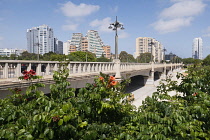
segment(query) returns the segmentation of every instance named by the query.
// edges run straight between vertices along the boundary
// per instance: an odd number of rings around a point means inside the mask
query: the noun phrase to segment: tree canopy
[[[133,55],[129,54],[125,51],[121,51],[120,55],[119,53],[119,58],[121,62],[135,62],[135,57],[134,59]]]
[[[203,65],[210,65],[210,55],[208,55],[203,61]]]
[[[150,55],[152,54],[150,53],[146,52],[148,53],[144,53],[140,54],[137,58],[137,62],[140,63],[147,63],[151,62],[151,57],[154,57]]]
[[[105,57],[104,57],[103,53],[102,56],[96,59],[98,60],[95,61],[100,62],[110,62],[110,59],[109,59]]]
[[[184,64],[193,64],[194,62],[194,58],[183,58],[182,61]]]
[[[88,52],[78,51],[77,52],[73,52],[68,55],[67,58],[71,61],[81,61],[85,62],[87,59],[87,62],[95,62],[96,60],[96,55],[92,53],[87,51]]]

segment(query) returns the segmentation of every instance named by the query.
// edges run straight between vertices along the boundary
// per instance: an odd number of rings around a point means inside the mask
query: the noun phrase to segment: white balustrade
[[[37,75],[52,75],[53,71],[57,71],[59,69],[60,63],[61,62],[55,61],[35,61],[15,60],[0,60],[0,79],[16,78],[22,75],[21,72],[24,70],[31,70],[32,68],[36,71]],[[115,72],[116,70],[114,63],[115,62],[69,62],[67,68],[71,71],[68,73],[73,74],[91,73],[98,72]],[[153,65],[146,63],[120,63],[120,71],[128,71],[146,69],[151,69]],[[177,67],[183,65],[181,64],[171,64],[173,63],[167,64],[159,64],[155,63],[153,68],[162,68],[166,69],[167,67],[171,69],[171,71],[173,67]]]

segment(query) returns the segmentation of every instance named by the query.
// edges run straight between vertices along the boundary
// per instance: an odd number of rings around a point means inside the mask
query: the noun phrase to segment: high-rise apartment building
[[[83,34],[81,33],[73,33],[73,34],[70,45],[73,46],[75,46],[76,47],[76,51],[81,51],[81,47]]]
[[[54,52],[54,38],[53,29],[46,25],[42,25],[38,27],[34,27],[30,29],[27,29],[27,49],[29,53],[43,54],[47,53],[51,51]]]
[[[81,51],[88,51],[88,41],[87,37],[82,37],[82,40]]]
[[[81,51],[88,51],[93,53],[96,54],[96,57],[101,57],[104,52],[103,46],[104,46],[102,41],[97,31],[93,30],[89,30],[87,33],[87,34],[84,38],[82,33],[73,33],[72,40],[71,40],[69,48],[70,52]]]
[[[111,57],[111,53],[110,46],[106,45],[107,46],[103,46],[104,52],[104,57],[108,58],[109,60]]]
[[[104,51],[103,47],[104,45],[97,31],[93,30],[89,30],[87,33],[86,38],[87,36],[88,44],[88,51],[93,52],[91,53],[95,53],[97,58],[102,56],[103,53],[104,55]]]
[[[202,54],[203,56],[202,52],[203,54],[203,43],[202,38],[198,37],[200,38],[194,38],[193,42],[192,53],[192,58],[197,59],[202,59],[203,58]]]
[[[63,54],[63,42],[59,40],[56,38],[54,38],[54,52],[58,54]]]
[[[63,43],[63,54],[67,55],[70,54],[70,46],[71,40],[67,40],[69,41]]]
[[[153,53],[151,54],[155,57],[153,58],[154,60],[152,61],[159,62],[162,60],[163,60],[163,55],[162,48],[163,48],[161,43],[153,38],[149,37],[140,37],[136,38],[136,47],[135,58],[142,54],[143,53]]]

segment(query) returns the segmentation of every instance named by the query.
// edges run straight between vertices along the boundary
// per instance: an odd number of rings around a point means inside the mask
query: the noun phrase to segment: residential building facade
[[[58,54],[63,54],[63,42],[59,40],[56,38],[54,38],[54,52]]]
[[[5,56],[10,57],[11,54],[15,54],[15,56],[17,56],[21,55],[22,52],[27,51],[23,49],[16,49],[18,48],[12,49],[4,48],[0,48],[0,54],[1,56]]]
[[[87,33],[86,38],[87,36],[88,44],[88,51],[96,54],[97,59],[98,58],[102,56],[103,53],[104,55],[104,51],[103,47],[104,45],[97,31],[93,30],[89,30]]]
[[[97,31],[93,30],[89,30],[87,33],[87,34],[84,38],[82,33],[73,33],[71,43],[70,41],[69,49],[69,53],[77,51],[88,51],[93,53],[97,55],[96,56],[97,58],[102,56],[102,54],[107,55],[105,56],[110,55],[110,48],[108,49],[107,47],[107,54],[106,54],[104,49],[103,48],[104,46],[102,41]],[[67,42],[66,46],[68,44]]]
[[[81,33],[73,33],[73,34],[70,45],[73,46],[75,46],[76,47],[76,51],[81,51],[81,47],[83,34]]]
[[[88,41],[87,37],[82,37],[82,40],[81,51],[88,51]]]
[[[163,47],[161,43],[153,38],[149,37],[140,37],[136,38],[136,47],[135,58],[136,58],[143,53],[152,53],[153,57],[153,61],[157,62],[161,62],[163,59],[163,50],[162,52],[163,48],[162,50]]]
[[[197,59],[202,59],[203,57],[203,42],[201,37],[197,37],[199,38],[195,38],[193,39],[192,54],[192,58]]]
[[[63,54],[67,55],[70,54],[70,46],[71,40],[67,40],[69,41],[63,43]]]
[[[111,57],[111,47],[109,45],[105,45],[104,47],[103,45],[104,53],[104,57],[108,58],[109,60]]]
[[[54,36],[53,29],[46,25],[42,25],[38,27],[32,27],[31,29],[27,29],[27,49],[29,53],[44,54],[50,52],[54,52]]]

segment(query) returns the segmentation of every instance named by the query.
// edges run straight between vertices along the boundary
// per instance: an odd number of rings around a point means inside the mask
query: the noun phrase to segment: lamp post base
[[[114,67],[115,72],[116,70],[115,79],[120,81],[121,80],[120,67],[120,59],[114,59],[113,62],[115,63],[114,66]]]

